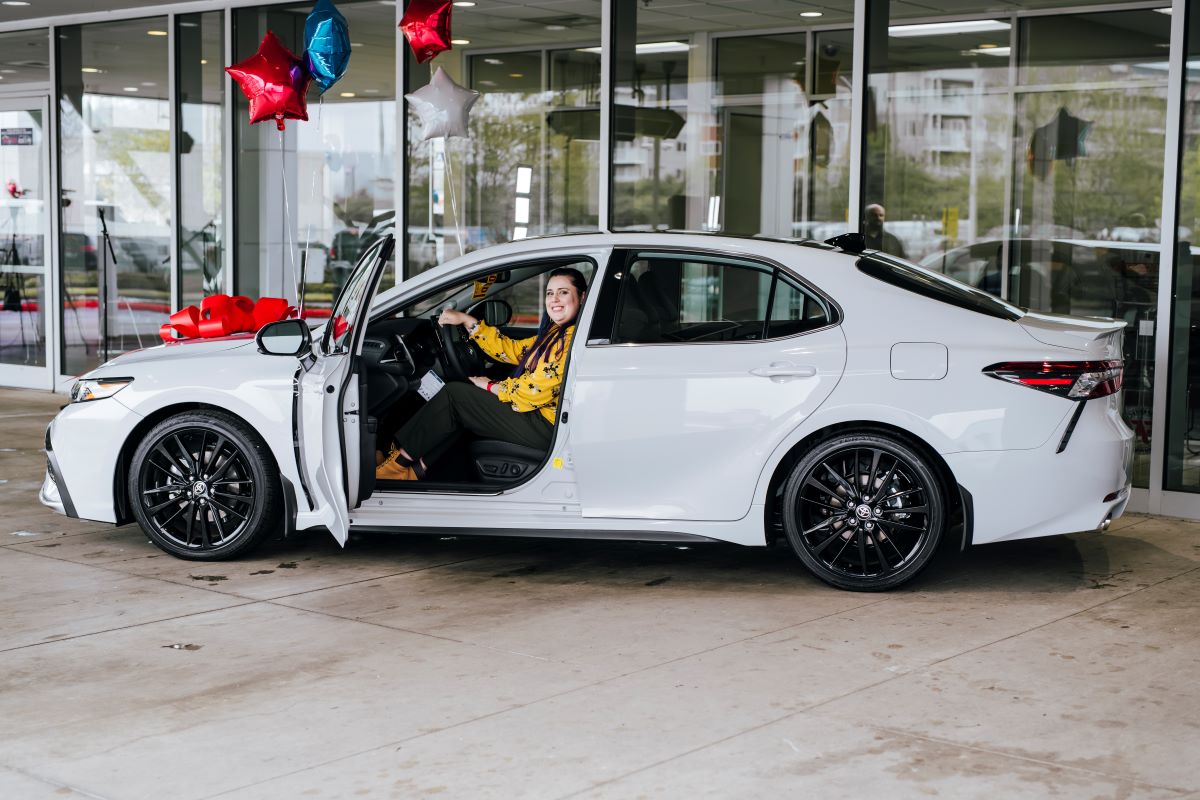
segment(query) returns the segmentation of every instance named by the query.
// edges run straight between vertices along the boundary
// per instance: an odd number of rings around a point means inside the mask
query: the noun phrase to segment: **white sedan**
[[[1119,414],[1123,325],[1117,320],[1036,315],[928,270],[862,247],[862,237],[847,234],[830,244],[668,233],[566,235],[512,243],[469,254],[375,296],[394,245],[389,236],[373,244],[350,274],[325,326],[312,330],[298,319],[272,323],[253,335],[174,342],[120,356],[81,377],[47,432],[43,503],[70,516],[122,524],[136,520],[159,547],[183,559],[214,560],[242,555],[271,535],[322,526],[343,544],[351,530],[724,542],[761,546],[783,536],[814,575],[842,589],[875,590],[899,586],[922,570],[941,543],[959,546],[1099,529],[1121,514],[1129,498],[1132,435]],[[538,323],[546,274],[566,265],[583,271],[591,283],[571,348],[552,445],[546,452],[499,441],[461,441],[430,464],[426,481],[376,482],[376,453],[442,383],[471,375],[506,376],[511,367],[490,363],[456,327],[435,324],[443,307],[465,309],[514,337],[531,336]]]

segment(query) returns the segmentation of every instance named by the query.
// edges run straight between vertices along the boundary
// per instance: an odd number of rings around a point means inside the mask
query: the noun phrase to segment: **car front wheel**
[[[945,503],[941,482],[924,456],[906,442],[880,433],[841,434],[818,444],[795,465],[784,488],[783,527],[795,553],[817,577],[838,588],[861,591],[876,591],[894,588],[913,578],[932,558],[941,539],[946,518]]]
[[[137,446],[129,469],[128,490],[132,513],[153,542],[162,549],[181,558],[193,560],[225,560],[245,554],[279,528],[281,512],[277,472],[265,441],[238,419],[216,411],[199,410],[178,414],[155,425]]]

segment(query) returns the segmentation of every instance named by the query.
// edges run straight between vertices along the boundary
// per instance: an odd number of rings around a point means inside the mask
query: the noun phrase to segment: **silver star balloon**
[[[447,75],[439,66],[428,84],[405,96],[421,120],[422,126],[420,141],[446,136],[468,137],[468,115],[470,109],[480,96],[480,92],[463,88]]]

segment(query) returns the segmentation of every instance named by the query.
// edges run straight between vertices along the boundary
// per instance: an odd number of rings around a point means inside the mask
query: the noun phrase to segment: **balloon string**
[[[285,209],[285,244],[289,253],[292,276],[295,290],[294,296],[298,303],[300,291],[295,260],[295,247],[293,243],[290,219],[290,205],[288,199],[287,187],[286,164],[284,144],[284,134],[281,128],[278,133],[281,161],[281,180],[282,192]]]
[[[451,209],[454,219],[455,232],[459,248],[459,255],[465,254],[465,245],[456,200],[456,196],[454,188],[454,179],[451,164],[449,145],[449,136],[443,136],[443,159],[445,178],[448,188]]]
[[[303,257],[301,263],[303,272],[307,273],[308,262],[313,224],[311,218],[306,233]],[[318,103],[317,124],[318,142],[324,147],[324,142],[322,132],[322,119],[324,92],[319,96]],[[307,281],[306,275],[302,274],[299,286],[298,302],[300,315],[303,316]],[[310,191],[310,206],[315,205],[315,195],[317,183],[317,178],[320,167],[313,170]]]

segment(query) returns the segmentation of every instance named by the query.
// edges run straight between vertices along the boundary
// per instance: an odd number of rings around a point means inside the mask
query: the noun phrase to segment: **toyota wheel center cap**
[[[856,515],[861,519],[867,519],[871,517],[871,509],[867,504],[862,504],[857,507],[855,511]]]

